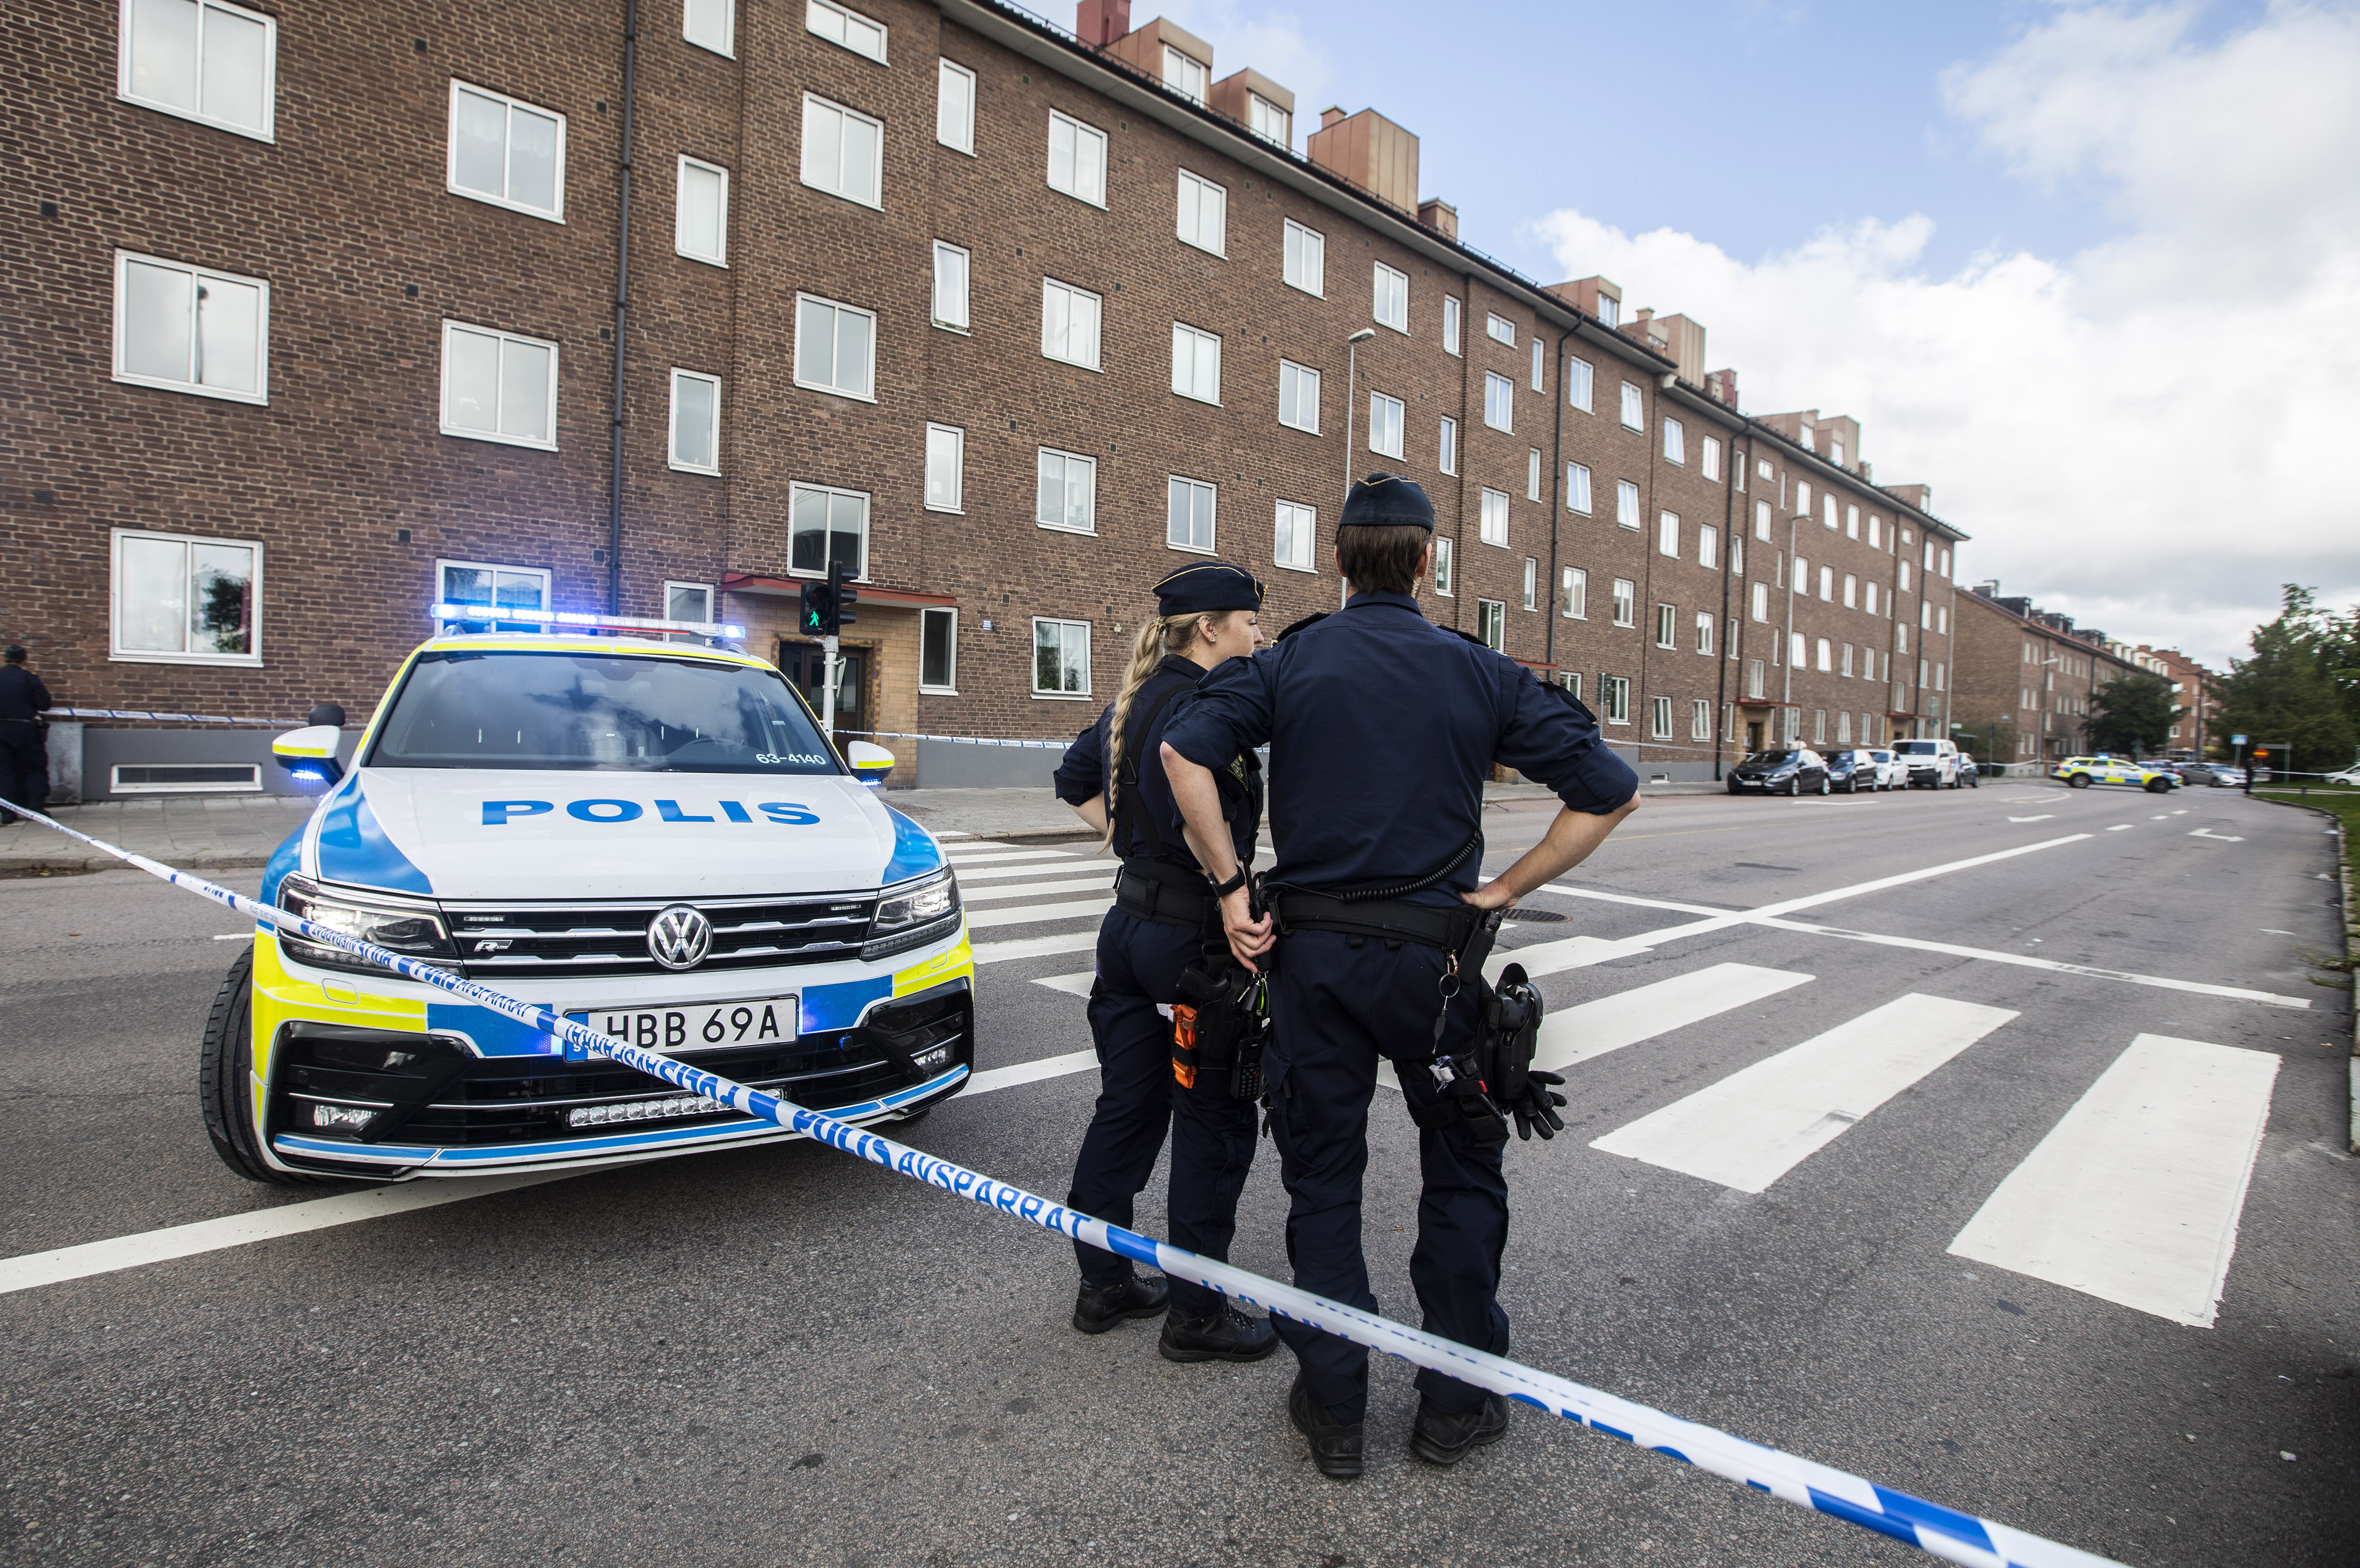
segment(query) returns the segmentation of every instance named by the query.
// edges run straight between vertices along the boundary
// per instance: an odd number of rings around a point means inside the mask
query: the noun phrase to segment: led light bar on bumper
[[[456,958],[440,911],[432,902],[372,892],[366,895],[324,890],[306,877],[290,875],[283,879],[278,902],[288,912],[405,955],[433,963],[448,963]],[[306,965],[381,975],[378,966],[338,950],[282,932],[278,941],[289,957]]]
[[[875,960],[915,948],[954,933],[960,917],[960,900],[955,874],[946,866],[923,877],[887,887],[880,898],[861,955],[864,960]]]

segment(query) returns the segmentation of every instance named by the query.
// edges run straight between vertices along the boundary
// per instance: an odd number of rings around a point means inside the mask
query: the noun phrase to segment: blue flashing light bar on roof
[[[444,602],[432,605],[431,615],[439,623],[486,625],[527,624],[550,626],[684,634],[743,641],[747,628],[739,625],[578,612],[552,612],[497,605],[462,604]]]

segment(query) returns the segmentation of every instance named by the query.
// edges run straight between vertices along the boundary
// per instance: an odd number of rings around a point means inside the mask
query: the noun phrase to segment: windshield
[[[1791,750],[1756,752],[1745,758],[1745,765],[1773,765],[1783,764],[1798,755]]]
[[[774,670],[691,659],[577,653],[478,653],[460,649],[427,653],[415,662],[396,696],[366,764],[373,767],[676,772],[782,775],[838,773],[839,765],[791,689]]]
[[[1937,755],[1937,743],[1930,741],[1912,741],[1900,744],[1897,749],[1901,755],[1911,756],[1930,756]]]

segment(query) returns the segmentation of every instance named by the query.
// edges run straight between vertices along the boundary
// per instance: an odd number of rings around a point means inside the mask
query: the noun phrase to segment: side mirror
[[[340,728],[346,723],[345,710],[338,703],[321,703],[313,706],[307,714],[306,726],[334,726]]]
[[[847,757],[857,776],[869,787],[875,788],[881,784],[896,765],[896,759],[892,752],[872,743],[862,741],[854,741],[847,744],[846,750]]]
[[[343,778],[343,767],[336,755],[342,740],[342,724],[322,723],[287,732],[272,739],[272,755],[280,767],[297,778],[332,784]]]

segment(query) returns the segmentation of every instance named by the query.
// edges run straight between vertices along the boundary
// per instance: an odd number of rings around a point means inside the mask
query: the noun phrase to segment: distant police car
[[[2072,789],[2086,789],[2096,783],[2140,788],[2153,793],[2165,793],[2181,784],[2177,773],[2109,757],[2081,757],[2066,758],[2051,769],[2051,777],[2064,780]]]
[[[793,687],[760,659],[712,648],[596,635],[435,637],[405,661],[342,775],[333,727],[296,731],[275,746],[283,761],[333,780],[305,827],[281,845],[264,876],[263,900],[800,1104],[858,1120],[912,1117],[958,1091],[973,1068],[972,963],[956,878],[929,833],[882,801],[833,751]],[[204,1032],[202,1085],[207,1128],[224,1162],[258,1181],[457,1175],[585,1165],[730,1147],[791,1136],[623,1067],[567,1055],[537,1031],[319,944],[262,932],[233,965]],[[880,747],[854,745],[855,768],[882,774],[893,759]]]

